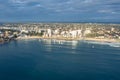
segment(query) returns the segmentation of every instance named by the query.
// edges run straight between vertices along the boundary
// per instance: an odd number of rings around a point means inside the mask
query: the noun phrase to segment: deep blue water
[[[19,40],[17,41],[13,41],[9,43],[4,44],[0,44],[0,80],[120,80],[120,47],[108,46],[110,45],[97,44],[89,43],[81,41],[67,41],[69,42],[64,41],[44,40]]]

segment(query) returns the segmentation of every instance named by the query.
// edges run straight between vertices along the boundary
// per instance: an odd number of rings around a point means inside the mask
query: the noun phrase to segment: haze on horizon
[[[0,0],[0,22],[13,22],[36,21],[40,21],[49,22],[53,21],[64,22],[99,22],[119,22],[120,20],[120,0]]]

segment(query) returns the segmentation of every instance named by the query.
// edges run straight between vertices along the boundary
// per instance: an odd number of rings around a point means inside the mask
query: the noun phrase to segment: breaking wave
[[[111,47],[120,47],[120,43],[118,42],[103,42],[91,41],[84,41],[84,42],[92,44],[96,44],[103,45],[107,45]]]

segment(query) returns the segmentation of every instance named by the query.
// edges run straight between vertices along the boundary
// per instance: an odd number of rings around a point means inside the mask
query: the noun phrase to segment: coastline
[[[92,41],[103,42],[107,42],[111,43],[112,42],[117,43],[115,42],[120,42],[120,40],[114,39],[103,39],[91,38],[85,38],[84,40],[88,41]]]
[[[104,42],[110,42],[108,43],[115,42],[120,42],[120,40],[116,39],[106,39],[108,38],[103,39],[91,38],[72,38],[58,37],[46,37],[34,36],[31,36],[27,37],[22,37],[15,39],[18,40],[31,39],[54,39],[59,40],[72,41],[83,40],[87,41],[91,41]]]
[[[29,36],[27,37],[20,37],[16,38],[17,40],[28,39],[50,39],[63,40],[69,41],[76,40],[81,40],[81,38],[72,38],[60,37],[47,37],[35,36]]]

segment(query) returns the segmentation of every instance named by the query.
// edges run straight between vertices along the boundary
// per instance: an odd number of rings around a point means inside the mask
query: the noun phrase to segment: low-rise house
[[[53,31],[54,35],[59,35],[59,29],[55,29],[57,30],[54,30],[54,33]]]
[[[87,34],[93,33],[91,31],[91,30],[88,29],[84,31],[85,36]]]
[[[27,30],[21,30],[21,33],[29,33],[29,31]]]

